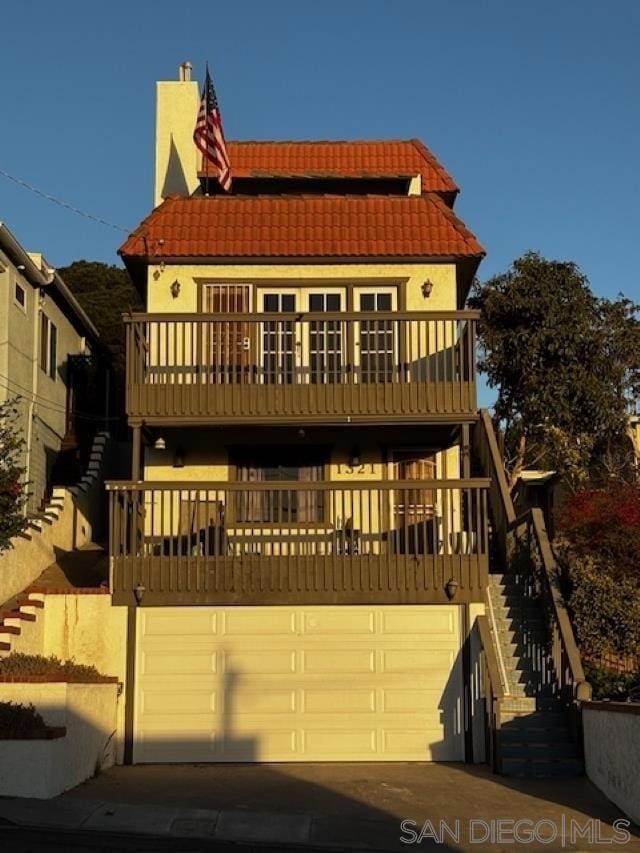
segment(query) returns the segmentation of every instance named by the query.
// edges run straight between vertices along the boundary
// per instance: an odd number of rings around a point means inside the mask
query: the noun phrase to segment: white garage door
[[[139,610],[134,761],[139,762],[458,760],[464,759],[459,608],[455,606],[319,606],[315,607],[152,608]]]

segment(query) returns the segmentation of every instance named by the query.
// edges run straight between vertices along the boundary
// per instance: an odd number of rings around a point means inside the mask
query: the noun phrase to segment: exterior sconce
[[[432,292],[434,286],[430,279],[426,279],[423,283],[421,287],[422,294],[424,298],[429,298]]]
[[[141,606],[144,595],[146,591],[146,588],[141,581],[139,581],[133,591],[135,598],[137,606]]]
[[[445,592],[449,600],[453,600],[457,592],[459,585],[458,581],[451,577],[445,585]]]
[[[166,448],[166,444],[165,440],[162,436],[158,436],[155,441],[153,446],[155,450],[165,450]]]
[[[177,298],[180,292],[181,286],[179,281],[175,280],[170,286],[170,292],[173,298]]]
[[[349,460],[349,464],[351,468],[359,467],[361,463],[361,459],[360,452],[359,448],[354,446],[350,453]]]
[[[183,468],[185,463],[185,453],[183,447],[179,444],[175,451],[173,465],[174,468]]]

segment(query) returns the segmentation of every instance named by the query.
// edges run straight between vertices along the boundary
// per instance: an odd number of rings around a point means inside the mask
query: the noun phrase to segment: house
[[[191,137],[200,97],[186,65],[177,82],[160,82],[157,91],[155,208],[119,249],[147,310],[127,317],[127,414],[133,437],[131,481],[109,484],[112,605],[128,607],[126,760],[136,762],[483,760],[486,721],[478,678],[484,664],[475,626],[488,604],[491,482],[472,455],[472,434],[481,435],[476,396],[475,313],[463,307],[484,249],[453,210],[459,187],[431,152],[418,140],[229,143],[233,191],[224,195],[198,159]],[[528,713],[537,700],[515,686],[511,713]],[[511,502],[504,486],[496,491],[506,520]],[[497,587],[496,600],[508,615],[507,591]]]
[[[99,338],[96,328],[57,272],[41,254],[26,252],[4,222],[0,223],[0,401],[15,400],[17,411],[17,428],[25,440],[23,462],[29,494],[26,510],[31,514],[37,512],[50,494],[51,487],[67,474],[74,475],[60,465],[62,450],[75,459],[80,437],[86,432],[87,418],[97,411],[90,398],[100,394],[92,371],[99,349]]]

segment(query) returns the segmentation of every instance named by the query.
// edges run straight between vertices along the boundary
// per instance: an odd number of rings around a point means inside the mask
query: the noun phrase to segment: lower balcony
[[[167,605],[228,604],[433,603],[482,601],[488,573],[488,480],[465,480],[332,482],[181,482],[110,483],[110,542],[111,586],[114,604]]]

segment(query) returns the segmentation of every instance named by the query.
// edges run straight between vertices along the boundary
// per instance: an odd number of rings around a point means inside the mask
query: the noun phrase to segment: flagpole
[[[201,152],[202,161],[205,167],[205,197],[209,197],[209,159]],[[205,81],[203,85],[203,91],[206,98],[206,77],[208,70],[208,62],[205,61]],[[205,111],[205,122],[206,120],[206,109]],[[206,123],[205,125],[205,131],[206,129]]]

